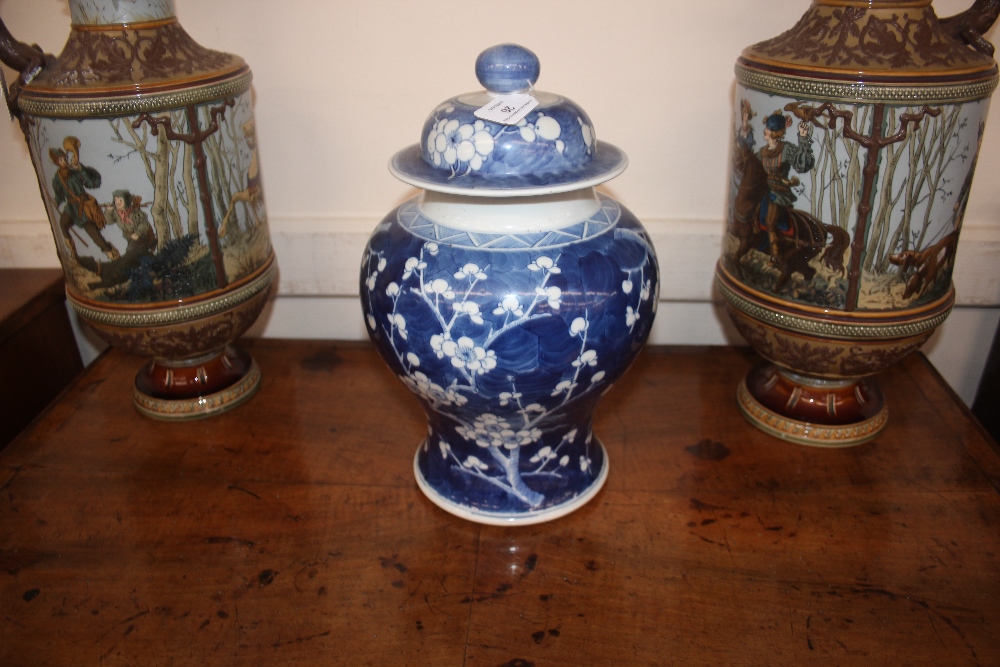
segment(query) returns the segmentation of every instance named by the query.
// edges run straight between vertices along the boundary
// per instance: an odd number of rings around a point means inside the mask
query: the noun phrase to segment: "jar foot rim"
[[[607,452],[603,444],[595,435],[594,442],[600,447],[602,454],[602,467],[592,484],[577,495],[566,501],[540,510],[532,510],[514,513],[506,512],[500,513],[483,511],[471,506],[459,503],[445,497],[427,482],[420,468],[419,461],[422,445],[417,448],[413,466],[415,479],[420,490],[434,505],[455,516],[478,524],[501,526],[526,526],[551,521],[567,515],[577,510],[592,500],[603,487],[607,479],[609,466]]]

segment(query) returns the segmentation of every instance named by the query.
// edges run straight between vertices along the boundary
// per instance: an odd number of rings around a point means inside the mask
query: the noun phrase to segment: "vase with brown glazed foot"
[[[186,419],[212,415],[237,406],[255,393],[261,373],[251,356],[230,345],[260,315],[277,273],[269,236],[258,158],[250,88],[251,72],[242,58],[204,48],[193,41],[178,23],[171,0],[70,0],[72,31],[58,58],[15,40],[0,22],[0,57],[21,74],[9,88],[8,105],[26,138],[66,279],[67,299],[83,320],[112,345],[153,358],[136,376],[132,396],[135,407],[144,414],[163,419]]]
[[[816,0],[792,30],[746,49],[737,62],[732,179],[728,201],[729,219],[721,258],[716,269],[717,283],[738,330],[768,362],[752,371],[738,389],[739,406],[752,423],[771,434],[803,444],[833,447],[859,444],[875,438],[888,422],[887,401],[871,377],[920,347],[948,315],[956,299],[951,279],[958,241],[989,104],[998,79],[992,47],[982,36],[1000,14],[1000,0],[980,0],[962,15],[938,19],[929,0]]]

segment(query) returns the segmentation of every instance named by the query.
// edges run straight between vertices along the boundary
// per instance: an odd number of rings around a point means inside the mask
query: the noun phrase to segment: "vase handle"
[[[53,57],[48,55],[37,45],[29,45],[15,39],[0,18],[0,61],[19,72],[18,80],[12,83],[8,91],[4,80],[4,91],[6,102],[12,118],[20,116],[17,106],[17,99],[21,88],[29,83],[36,76]]]
[[[992,57],[995,51],[994,46],[983,37],[1000,15],[1000,0],[976,0],[968,10],[952,17],[941,19],[941,25],[952,37],[964,42],[979,52]]]

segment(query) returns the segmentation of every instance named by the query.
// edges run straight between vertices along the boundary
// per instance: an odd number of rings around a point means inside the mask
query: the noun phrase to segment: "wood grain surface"
[[[596,428],[610,455],[607,487],[584,509],[551,523],[513,529],[474,525],[440,511],[420,494],[412,477],[412,456],[426,429],[417,403],[366,344],[264,340],[244,342],[264,370],[263,388],[247,405],[214,419],[169,425],[140,417],[130,405],[130,385],[140,360],[111,350],[92,366],[46,414],[0,454],[0,665],[484,665],[488,666],[858,664],[998,665],[1000,657],[1000,455],[922,356],[914,355],[879,378],[891,408],[890,426],[876,442],[851,449],[827,451],[786,444],[746,424],[735,406],[735,386],[757,357],[736,348],[649,348],[599,407]]]

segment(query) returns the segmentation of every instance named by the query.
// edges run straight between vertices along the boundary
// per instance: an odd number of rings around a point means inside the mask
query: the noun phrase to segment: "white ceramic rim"
[[[471,522],[487,525],[512,527],[532,525],[558,519],[575,511],[592,500],[603,487],[607,479],[609,467],[607,451],[596,435],[594,440],[600,447],[603,454],[603,467],[594,483],[582,494],[565,503],[536,512],[528,512],[519,514],[491,513],[472,510],[443,497],[425,481],[419,468],[419,457],[423,442],[417,449],[414,459],[414,474],[418,487],[431,502],[448,513]]]
[[[390,173],[399,180],[413,186],[447,194],[488,197],[519,197],[556,194],[595,186],[610,180],[624,172],[628,165],[628,158],[622,150],[607,142],[600,142],[598,146],[599,156],[582,169],[566,173],[564,179],[543,186],[527,187],[518,186],[493,188],[481,187],[482,179],[478,177],[459,186],[459,181],[451,181],[444,172],[424,163],[420,153],[420,144],[414,144],[397,152],[390,160],[388,166]],[[408,160],[412,169],[406,171],[397,163],[404,159]],[[516,177],[511,177],[511,182],[516,181]]]
[[[594,188],[581,188],[562,193],[530,197],[504,198],[473,197],[451,194],[425,189],[419,197],[418,210],[424,218],[447,228],[477,234],[533,234],[563,229],[590,220],[602,210],[603,202]]]

